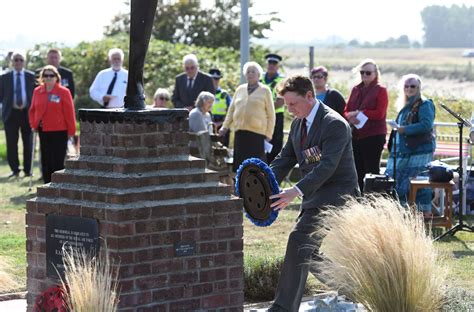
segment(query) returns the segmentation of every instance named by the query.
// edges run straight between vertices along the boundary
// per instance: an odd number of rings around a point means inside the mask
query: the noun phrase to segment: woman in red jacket
[[[387,89],[379,83],[380,72],[376,63],[370,59],[365,59],[354,69],[360,72],[361,82],[352,89],[351,93],[344,112],[344,116],[352,126],[353,130],[353,136],[352,141],[355,164],[357,171],[360,190],[362,191],[364,185],[363,180],[366,173],[379,174],[380,166],[380,160],[384,145],[387,131],[386,124],[386,116],[388,104],[388,98]]]
[[[55,66],[48,65],[43,68],[40,74],[39,80],[40,84],[34,91],[32,99],[32,104],[29,113],[30,126],[34,131],[39,133],[40,141],[42,172],[44,182],[47,183],[51,182],[51,174],[56,171],[64,169],[64,162],[66,154],[68,137],[75,135],[76,123],[73,100],[69,90],[60,85],[61,78]]]

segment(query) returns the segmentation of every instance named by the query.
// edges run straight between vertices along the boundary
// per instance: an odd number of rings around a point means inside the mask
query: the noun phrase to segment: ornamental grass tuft
[[[76,249],[70,247],[63,247],[63,256],[65,268],[65,278],[61,281],[64,289],[68,289],[65,299],[68,307],[72,307],[72,311],[85,312],[113,312],[117,311],[118,301],[119,297],[117,279],[118,270],[113,268],[109,258],[107,250],[105,250],[104,255],[96,256],[92,256],[81,249]]]
[[[344,207],[329,209],[323,213],[323,227],[319,229],[318,234],[324,236],[322,249],[325,260],[320,264],[324,274],[322,278],[327,281],[328,286],[338,290],[354,301],[362,304],[370,311],[394,311],[401,312],[424,311],[437,311],[442,307],[444,299],[446,270],[442,265],[435,248],[421,217],[406,210],[393,200],[378,196],[371,196],[358,201],[350,199]]]

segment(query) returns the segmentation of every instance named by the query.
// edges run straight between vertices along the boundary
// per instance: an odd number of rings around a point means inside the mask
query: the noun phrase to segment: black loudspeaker
[[[393,194],[394,188],[394,179],[390,177],[385,175],[375,174],[366,174],[364,178],[364,193],[384,193]]]

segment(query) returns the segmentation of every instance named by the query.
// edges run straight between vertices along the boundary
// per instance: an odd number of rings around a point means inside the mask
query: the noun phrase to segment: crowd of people
[[[21,133],[23,145],[23,166],[24,176],[32,178],[33,142],[38,132],[40,143],[40,153],[42,178],[45,183],[51,182],[51,173],[64,168],[64,162],[66,154],[68,138],[74,136],[76,131],[76,122],[73,99],[75,92],[73,74],[69,69],[60,66],[62,56],[59,49],[49,49],[46,60],[47,65],[39,69],[34,73],[25,69],[26,57],[22,52],[12,52],[12,70],[0,76],[0,103],[2,103],[2,118],[4,125],[7,148],[7,160],[11,170],[9,178],[18,178],[20,173],[20,164],[18,154],[18,147],[19,133]]]
[[[246,82],[232,90],[223,90],[219,83],[225,73],[214,67],[207,73],[200,70],[198,58],[191,53],[183,58],[183,72],[177,76],[172,94],[165,88],[158,88],[153,97],[152,109],[177,108],[189,110],[189,130],[196,133],[207,131],[216,132],[229,147],[229,132],[234,131],[233,150],[233,167],[234,173],[245,159],[255,157],[266,161],[274,172],[279,184],[297,164],[303,177],[293,186],[271,196],[273,209],[282,210],[297,197],[302,198],[301,210],[296,225],[290,234],[275,301],[269,311],[296,311],[300,303],[309,269],[309,260],[320,260],[318,253],[320,242],[312,236],[318,224],[318,216],[323,206],[342,204],[347,196],[359,196],[364,189],[364,178],[367,173],[380,174],[380,160],[387,136],[387,110],[389,103],[387,88],[380,83],[380,68],[374,60],[366,59],[353,69],[360,77],[360,82],[353,87],[347,99],[328,84],[329,70],[323,66],[312,68],[309,77],[298,75],[285,79],[278,70],[283,58],[276,54],[265,55],[266,71],[255,61],[247,62],[242,69]],[[74,108],[74,84],[73,73],[60,65],[62,52],[51,48],[47,54],[47,65],[33,73],[25,69],[25,55],[19,52],[12,53],[12,70],[0,77],[0,99],[7,146],[7,157],[11,172],[10,177],[19,177],[18,140],[21,132],[23,144],[23,169],[25,177],[32,174],[32,145],[34,133],[39,133],[40,143],[42,179],[48,184],[53,172],[64,168],[68,138],[75,135],[76,123]],[[434,130],[435,104],[421,94],[422,81],[418,75],[409,74],[401,78],[399,96],[396,102],[399,114],[393,123],[388,147],[389,157],[385,174],[397,178],[396,190],[402,204],[407,201],[410,178],[419,174],[432,159],[435,146]],[[110,67],[99,72],[89,89],[90,97],[105,109],[123,107],[129,73],[123,68],[124,52],[114,47],[108,54]],[[427,216],[431,215],[431,194],[428,189],[417,193],[416,202],[419,210]],[[286,109],[294,117],[286,143],[283,146],[284,113]]]
[[[232,90],[223,90],[219,84],[224,74],[219,68],[211,68],[208,73],[200,70],[198,58],[193,53],[183,57],[183,72],[176,76],[173,92],[161,87],[156,90],[151,108],[184,108],[190,111],[190,132],[208,131],[213,128],[219,134],[224,145],[230,147],[230,130],[234,131],[233,160],[234,173],[245,159],[255,156],[271,164],[283,148],[284,110],[290,105],[278,91],[285,79],[280,70],[281,56],[271,53],[265,56],[266,66],[265,70],[256,62],[248,62],[242,67],[246,82]],[[12,177],[19,177],[18,140],[21,133],[23,145],[23,169],[25,177],[31,175],[31,150],[34,132],[38,132],[40,138],[42,175],[45,182],[49,182],[51,173],[62,168],[68,137],[75,135],[74,103],[75,91],[73,73],[60,65],[62,55],[59,49],[49,49],[46,58],[47,66],[39,69],[34,73],[23,68],[27,57],[19,51],[12,54],[12,70],[0,77],[0,99],[7,144],[7,157]],[[354,71],[360,75],[360,82],[353,87],[346,100],[340,91],[330,87],[328,69],[323,66],[312,68],[309,77],[313,87],[315,100],[334,110],[346,120],[351,128],[351,141],[359,188],[364,191],[364,178],[367,173],[380,174],[380,160],[387,136],[386,114],[389,103],[387,88],[380,83],[380,69],[375,61],[368,58],[355,67]],[[434,118],[434,104],[421,95],[421,78],[413,74],[402,77],[400,84],[401,93],[396,103],[399,111],[395,126],[397,130],[391,137],[399,144],[389,145],[389,157],[386,174],[396,176],[398,193],[402,201],[407,201],[409,178],[422,171],[425,164],[431,160],[435,145],[432,133]],[[113,48],[108,51],[109,68],[99,71],[89,89],[89,96],[104,108],[123,108],[129,72],[123,67],[124,53],[121,49]],[[418,193],[417,201],[421,209],[429,213],[429,195],[422,191]],[[398,164],[393,166],[394,158]]]

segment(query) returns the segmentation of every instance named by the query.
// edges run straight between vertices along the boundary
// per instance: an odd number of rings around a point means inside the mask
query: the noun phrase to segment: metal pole
[[[240,44],[240,67],[241,71],[240,82],[244,84],[245,78],[242,72],[243,65],[249,60],[249,17],[248,12],[249,0],[241,0],[241,21]]]
[[[309,75],[311,75],[311,70],[314,66],[314,46],[310,46],[309,49]]]

